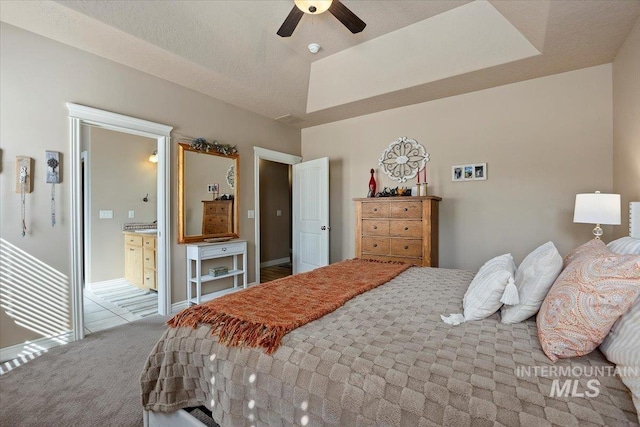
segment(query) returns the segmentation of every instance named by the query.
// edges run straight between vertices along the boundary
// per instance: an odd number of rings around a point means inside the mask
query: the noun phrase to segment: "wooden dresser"
[[[157,289],[156,245],[157,239],[155,234],[128,232],[124,232],[125,256],[125,279],[130,283],[144,289]]]
[[[433,196],[419,197],[358,198],[354,199],[356,206],[356,244],[355,255],[359,258],[408,262],[423,266],[438,267],[438,204],[441,198]]]
[[[207,201],[202,201],[203,205],[202,235],[221,234],[233,233],[233,200],[209,200]]]

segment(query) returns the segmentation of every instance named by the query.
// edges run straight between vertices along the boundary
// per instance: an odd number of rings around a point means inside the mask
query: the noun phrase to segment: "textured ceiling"
[[[306,127],[378,111],[585,67],[611,62],[640,14],[640,0],[576,0],[490,1],[491,5],[542,54],[424,83],[365,98],[307,113],[307,102],[311,63],[375,39],[393,38],[393,32],[466,4],[469,1],[369,1],[343,0],[344,4],[368,24],[363,32],[353,35],[329,13],[316,16],[305,15],[291,38],[280,38],[275,33],[293,5],[291,0],[257,1],[244,0],[232,1],[0,1],[0,20],[154,75],[270,118],[291,115],[287,120],[297,127]],[[323,47],[316,56],[309,53],[307,44],[317,42]],[[422,58],[407,54],[405,63],[409,64]]]

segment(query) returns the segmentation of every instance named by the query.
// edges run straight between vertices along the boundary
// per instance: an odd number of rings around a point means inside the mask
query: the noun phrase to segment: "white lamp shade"
[[[325,12],[331,6],[332,0],[294,0],[295,5],[302,11],[309,14],[319,14]],[[312,12],[310,11],[310,7],[315,7],[315,10]]]
[[[577,194],[576,197],[573,223],[605,224],[610,225],[621,225],[621,203],[619,194],[606,194],[598,193]]]

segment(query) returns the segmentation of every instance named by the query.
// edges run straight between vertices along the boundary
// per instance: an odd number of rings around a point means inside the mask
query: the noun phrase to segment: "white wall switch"
[[[134,210],[129,210],[128,214],[128,218],[135,218],[135,214]]]
[[[99,218],[102,219],[113,219],[113,210],[100,210],[99,213]]]
[[[252,219],[255,218],[255,211],[253,210],[248,210],[248,218]]]
[[[281,215],[282,217],[282,210],[276,210],[276,216],[280,217]]]

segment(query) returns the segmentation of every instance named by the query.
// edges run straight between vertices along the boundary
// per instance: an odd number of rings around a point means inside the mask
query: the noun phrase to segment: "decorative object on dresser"
[[[227,242],[190,244],[186,246],[187,264],[186,275],[187,273],[187,301],[189,305],[194,304],[199,304],[225,294],[237,291],[247,287],[247,240],[233,240]],[[208,270],[209,274],[203,274],[202,269],[202,261],[212,259],[225,258],[227,257],[233,257],[233,267],[224,274],[213,274]],[[202,283],[233,276],[233,287],[202,295]],[[238,286],[238,276],[243,275],[243,284],[242,288]],[[242,256],[242,269],[239,268],[238,257]],[[192,286],[195,286],[196,294],[194,298]],[[221,267],[214,267],[212,270],[217,268]]]
[[[576,196],[573,223],[582,223],[595,224],[596,226],[593,230],[594,238],[599,240],[603,233],[600,224],[613,225],[621,225],[621,203],[619,194],[607,194],[596,191],[595,193],[577,194]]]
[[[429,160],[429,153],[427,153],[424,146],[420,144],[415,140],[404,137],[402,137],[391,143],[387,149],[382,154],[379,160],[379,164],[384,172],[392,179],[402,183],[417,176],[418,172],[424,168]]]
[[[369,182],[369,188],[368,192],[367,197],[375,197],[376,195],[376,182],[374,176],[375,170],[371,168],[370,172],[371,176]]]
[[[157,290],[156,248],[157,239],[156,235],[146,233],[142,235],[138,233],[124,231],[125,257],[125,279],[131,284],[146,290],[150,289]]]
[[[452,182],[464,181],[468,181],[487,180],[487,163],[478,163],[474,164],[460,165],[452,166]]]
[[[412,263],[422,266],[438,267],[438,203],[443,199],[435,196],[400,198],[355,198],[356,208],[356,248],[355,255],[359,258]]]

